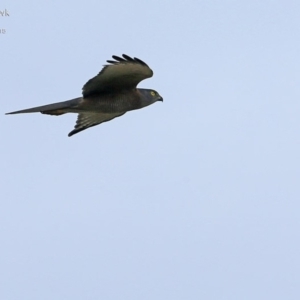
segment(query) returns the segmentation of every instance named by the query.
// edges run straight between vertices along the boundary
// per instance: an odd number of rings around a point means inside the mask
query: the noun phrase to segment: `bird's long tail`
[[[6,113],[7,114],[31,113],[40,112],[44,114],[55,115],[60,115],[69,112],[75,112],[76,108],[80,102],[81,98],[81,97],[70,100],[56,103],[31,108],[12,112]]]

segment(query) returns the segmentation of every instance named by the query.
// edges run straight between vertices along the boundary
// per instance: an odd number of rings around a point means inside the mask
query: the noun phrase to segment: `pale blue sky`
[[[212,1],[51,1],[3,1],[0,10],[8,9],[10,17],[0,17],[0,28],[7,32],[0,35],[1,137],[0,208],[0,299],[7,300],[91,300],[95,299],[116,300],[185,300],[189,299],[230,300],[300,299],[300,186],[300,103],[300,1]],[[164,101],[126,115],[68,138],[77,118],[74,114],[54,117],[37,114],[5,116],[5,112],[66,100],[80,96],[83,84],[98,73],[107,59],[123,53],[143,59],[154,70],[154,77],[143,82],[138,86],[156,89],[163,96]]]

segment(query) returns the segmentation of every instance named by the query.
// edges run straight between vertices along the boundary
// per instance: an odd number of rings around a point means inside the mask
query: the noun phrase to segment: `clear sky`
[[[0,228],[0,300],[95,300],[177,300],[181,299],[230,300],[300,299],[300,158],[300,2],[287,0],[245,1],[214,0],[180,1],[161,0],[95,1],[2,1],[0,11],[7,9],[9,15],[0,17],[0,58],[1,115]],[[76,121],[76,115],[70,114],[58,117],[39,114],[3,115],[10,111],[67,100],[80,96],[83,84],[98,73],[107,59],[124,53],[142,59],[154,70],[154,77],[141,82],[140,87],[156,89],[165,100],[67,138]]]

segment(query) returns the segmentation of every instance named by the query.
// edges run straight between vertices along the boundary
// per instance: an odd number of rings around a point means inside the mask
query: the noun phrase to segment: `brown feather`
[[[132,58],[126,55],[123,55],[123,59],[117,56],[112,56],[116,61],[108,61],[111,65],[105,65],[98,75],[89,80],[83,87],[83,97],[85,98],[92,95],[109,92],[109,93],[113,93],[122,90],[134,89],[140,81],[153,76],[153,72],[146,63],[136,58]]]

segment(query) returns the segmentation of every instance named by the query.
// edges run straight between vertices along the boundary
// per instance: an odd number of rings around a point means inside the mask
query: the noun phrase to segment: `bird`
[[[6,113],[9,115],[14,114],[39,112],[43,114],[59,116],[66,113],[78,113],[77,120],[74,129],[68,134],[69,138],[73,135],[89,128],[111,120],[124,114],[129,111],[143,108],[158,101],[164,101],[158,92],[152,89],[137,88],[137,85],[143,80],[153,76],[153,72],[145,62],[135,57],[133,58],[123,53],[121,57],[112,54],[113,60],[108,60],[101,70],[97,75],[86,82],[82,89],[82,97],[75,98],[70,100]]]

